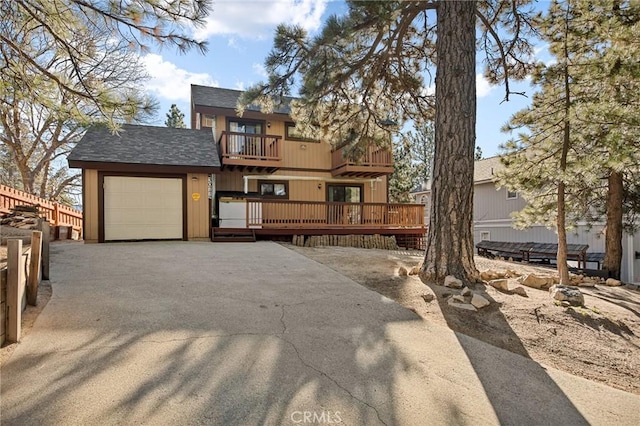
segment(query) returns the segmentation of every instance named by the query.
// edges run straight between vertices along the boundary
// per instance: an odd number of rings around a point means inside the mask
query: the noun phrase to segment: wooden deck
[[[425,229],[423,204],[353,203],[316,202],[260,199],[247,199],[247,213],[246,222],[248,228],[274,228],[313,229],[357,229],[362,228],[374,230],[385,229],[398,229],[413,228],[419,230]]]
[[[232,170],[236,169],[243,170],[251,170],[272,172],[282,167],[283,162],[281,146],[281,136],[243,133],[223,131],[218,142],[219,145],[223,169]]]
[[[355,159],[345,157],[344,147],[335,149],[332,153],[332,176],[357,177],[367,178],[370,177],[377,177],[393,173],[393,159],[391,151],[385,147],[369,146],[359,159]]]

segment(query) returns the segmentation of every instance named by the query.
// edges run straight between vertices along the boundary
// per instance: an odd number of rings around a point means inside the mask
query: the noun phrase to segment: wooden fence
[[[0,185],[0,213],[9,213],[11,209],[17,205],[39,205],[40,214],[50,222],[51,226],[66,226],[71,227],[78,232],[82,232],[83,215],[81,211],[38,197],[16,189],[2,185]]]
[[[0,345],[7,341],[11,343],[19,342],[21,337],[22,313],[25,309],[27,304],[35,306],[37,302],[38,285],[44,276],[42,269],[43,251],[44,244],[43,231],[33,231],[31,239],[31,247],[24,249],[22,239],[8,239],[7,254],[7,266],[0,269]]]

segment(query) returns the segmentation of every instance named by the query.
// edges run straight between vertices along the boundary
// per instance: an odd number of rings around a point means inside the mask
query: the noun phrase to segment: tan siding
[[[97,243],[99,238],[98,231],[99,227],[98,220],[98,174],[97,170],[91,169],[84,169],[84,180],[83,184],[84,198],[83,212],[84,228],[85,233],[84,238],[85,243]]]
[[[289,183],[289,199],[299,201],[325,201],[325,191],[326,191],[324,182],[306,180],[302,181],[298,180],[291,180]]]
[[[208,189],[208,175],[204,174],[187,174],[187,228],[189,240],[205,239],[209,239],[209,229],[210,225],[209,214]],[[199,194],[199,200],[194,200],[194,194]]]
[[[387,203],[387,180],[386,176],[382,176],[384,177],[380,177],[380,181],[370,182],[364,182],[364,202],[379,203]]]
[[[222,131],[228,130],[226,128],[226,117],[224,116],[219,115],[217,116],[216,117],[216,129],[215,142],[217,143],[220,137]]]

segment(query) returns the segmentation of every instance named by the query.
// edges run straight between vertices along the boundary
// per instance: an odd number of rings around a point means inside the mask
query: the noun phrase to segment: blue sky
[[[185,116],[185,120],[188,125],[190,83],[236,89],[244,89],[265,79],[263,61],[271,48],[274,31],[277,25],[282,22],[301,25],[311,33],[317,32],[328,15],[342,13],[347,9],[343,1],[313,0],[216,0],[205,28],[195,29],[194,36],[199,39],[207,39],[210,51],[203,55],[194,51],[181,55],[168,47],[143,55],[142,59],[151,78],[147,85],[147,91],[156,97],[160,104],[157,119],[153,124],[163,125],[166,113],[172,103],[176,103]],[[499,130],[512,114],[530,103],[533,88],[526,82],[513,85],[512,90],[526,92],[528,97],[513,96],[509,102],[504,102],[504,89],[500,86],[491,87],[482,77],[478,66],[477,85],[478,104],[477,121],[477,144],[481,147],[485,157],[497,154],[499,145],[510,138]]]

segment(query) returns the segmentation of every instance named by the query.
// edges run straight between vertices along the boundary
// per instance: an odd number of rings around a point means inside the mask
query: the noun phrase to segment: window
[[[363,202],[363,187],[360,185],[357,186],[353,185],[331,184],[327,186],[328,195],[327,193],[327,201],[332,202],[360,203]]]
[[[506,196],[507,200],[517,199],[518,197],[518,195],[516,191],[511,191],[507,189]]]
[[[281,198],[288,199],[288,181],[258,181],[258,185],[259,193],[262,197],[269,198]]]
[[[202,115],[202,120],[201,127],[204,128],[212,128],[214,127],[214,123],[215,117],[210,115]]]
[[[480,240],[483,241],[490,241],[490,232],[486,231],[482,232],[481,232],[480,236]]]
[[[295,123],[291,122],[285,122],[285,138],[288,140],[300,141],[311,142],[319,142],[318,139],[311,138],[307,138],[303,137],[301,133],[298,130],[297,132]]]
[[[228,128],[230,132],[244,133],[251,134],[263,134],[263,123],[258,121],[238,120],[230,120],[228,123]]]

